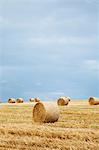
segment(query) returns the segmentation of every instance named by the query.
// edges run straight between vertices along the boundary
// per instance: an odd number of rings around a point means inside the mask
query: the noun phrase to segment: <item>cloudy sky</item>
[[[26,101],[31,97],[39,97],[44,100],[53,99],[65,95],[75,99],[84,99],[90,96],[99,96],[99,41],[99,4],[98,0],[0,0],[0,99],[6,100],[10,97],[23,97]]]

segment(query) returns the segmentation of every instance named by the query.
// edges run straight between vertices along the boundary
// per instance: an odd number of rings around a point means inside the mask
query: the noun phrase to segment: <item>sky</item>
[[[27,100],[32,97],[39,97],[43,100],[55,99],[60,96],[68,96],[72,99],[86,99],[90,96],[94,96],[99,97],[99,35],[99,4],[98,0],[0,0],[0,99],[6,102],[9,97],[17,98],[21,97]]]

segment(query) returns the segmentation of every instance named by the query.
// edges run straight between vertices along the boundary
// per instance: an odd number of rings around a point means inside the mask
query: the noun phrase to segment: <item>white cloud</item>
[[[2,75],[2,66],[0,64],[0,79]]]
[[[26,3],[33,2],[31,3],[39,2],[43,3],[41,2],[48,2],[53,1],[51,2],[56,1],[57,3],[57,0],[46,0],[48,1],[44,0],[27,0],[29,1],[25,0],[13,0],[15,1],[11,0],[7,0],[8,3],[11,4],[22,3]],[[5,0],[0,0],[3,2]]]
[[[35,38],[30,38],[29,41],[34,44],[42,44],[40,45],[47,44],[78,44],[76,45],[85,44],[94,44],[96,41],[96,39],[92,37],[33,37]]]
[[[40,82],[35,83],[36,86],[41,86],[43,84]]]
[[[4,22],[3,21],[3,17],[1,15],[0,17],[0,23]]]
[[[6,84],[9,83],[5,80],[0,80],[0,84]]]
[[[57,96],[65,95],[65,93],[63,92],[59,92],[55,91],[57,92],[53,92],[49,93],[52,95]]]
[[[85,0],[85,2],[90,3],[97,3],[99,1],[97,0]]]
[[[34,91],[25,91],[23,92],[23,96],[28,97],[40,97],[41,99],[47,101],[45,100],[50,100],[55,99],[55,98],[60,96],[64,96],[66,94],[63,92],[56,92],[58,91],[54,92],[49,92],[45,90],[45,92],[40,92],[39,90],[39,92],[32,90]]]
[[[99,71],[99,61],[94,59],[90,59],[92,60],[85,60],[83,63],[82,67],[86,69],[86,70],[95,71]]]

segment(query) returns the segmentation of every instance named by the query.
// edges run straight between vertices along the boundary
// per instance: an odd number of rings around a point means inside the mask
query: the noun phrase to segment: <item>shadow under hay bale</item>
[[[9,98],[8,101],[8,103],[15,103],[15,99],[13,98]]]
[[[70,100],[70,98],[68,97],[61,97],[57,100],[57,104],[60,106],[68,105]]]
[[[23,103],[24,102],[23,98],[17,98],[16,101],[18,103]]]
[[[99,98],[91,97],[88,99],[90,105],[99,105]]]
[[[46,103],[48,102],[44,103],[39,102],[35,104],[33,108],[33,118],[34,122],[45,123],[52,123],[58,121],[59,117],[59,109],[56,103]]]

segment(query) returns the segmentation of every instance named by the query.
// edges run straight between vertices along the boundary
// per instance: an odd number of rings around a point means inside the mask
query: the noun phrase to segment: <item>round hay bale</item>
[[[30,98],[29,101],[31,102],[35,102],[35,99],[34,98]]]
[[[41,101],[40,98],[36,97],[38,98],[30,98],[29,101],[32,102],[40,102]]]
[[[57,100],[57,104],[61,106],[68,105],[69,101],[70,101],[70,97],[61,97]]]
[[[9,98],[8,101],[8,103],[15,103],[15,99],[13,98]]]
[[[90,105],[99,105],[99,99],[94,97],[89,97],[89,99],[88,100]]]
[[[41,101],[39,97],[37,97],[36,99],[35,97],[35,102],[40,102]]]
[[[67,101],[71,101],[71,98],[69,97],[65,97],[69,100]]]
[[[23,98],[17,98],[16,101],[18,103],[23,103],[24,102]]]
[[[59,109],[56,103],[43,103],[39,102],[35,104],[33,110],[33,118],[34,122],[51,123],[58,121],[59,117]]]

